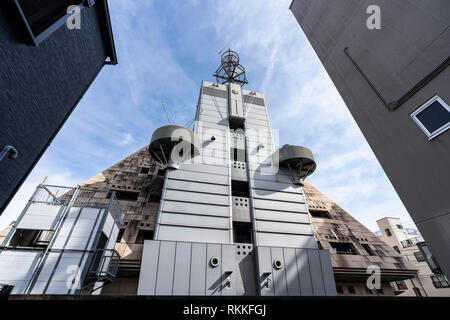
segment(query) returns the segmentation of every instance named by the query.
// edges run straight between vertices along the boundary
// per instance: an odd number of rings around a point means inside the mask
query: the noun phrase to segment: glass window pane
[[[422,111],[416,115],[417,119],[421,122],[430,133],[432,133],[446,124],[450,122],[450,112],[443,106],[437,101],[435,101]]]

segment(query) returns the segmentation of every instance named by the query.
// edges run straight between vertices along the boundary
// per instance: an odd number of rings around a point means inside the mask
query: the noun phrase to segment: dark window
[[[422,295],[420,289],[416,287],[414,287],[413,290],[416,295],[416,296],[421,297],[422,297]]]
[[[426,260],[422,253],[419,250],[418,252],[414,252],[414,255],[417,261],[417,262],[421,262]]]
[[[450,123],[450,112],[438,99],[429,105],[421,111],[414,115],[417,119],[428,132],[431,135],[440,129],[444,127]]]
[[[119,231],[119,232],[116,242],[121,242],[121,240],[124,234],[125,230],[125,228],[121,228]]]
[[[232,196],[245,197],[249,197],[249,186],[248,182],[232,180],[231,183],[232,184],[231,188],[232,192]]]
[[[159,203],[161,199],[161,196],[163,195],[159,194],[152,193],[149,198],[149,202],[155,202]]]
[[[355,294],[356,292],[355,293],[355,288],[352,286],[348,286],[347,288],[349,293],[351,294]]]
[[[331,219],[333,219],[332,218],[328,211],[324,210],[320,210],[310,209],[309,211],[312,217],[320,218]]]
[[[400,250],[398,246],[393,246],[393,248],[396,252],[400,254]]]
[[[395,282],[398,289],[399,290],[407,290],[407,287],[405,281],[401,280],[399,281],[397,281]]]
[[[231,160],[233,161],[246,162],[246,157],[245,150],[241,149],[233,148],[231,148]]]
[[[438,275],[432,275],[431,277],[433,284],[435,287],[436,288],[446,288],[450,287],[449,283],[445,275],[441,274],[436,274]]]
[[[398,224],[399,225],[396,225],[398,229],[403,229],[402,225]]]
[[[234,243],[252,243],[252,227],[251,223],[237,222],[233,222],[233,233]]]
[[[394,263],[394,266],[399,269],[405,269],[404,265],[401,263]]]
[[[330,242],[331,247],[333,248],[335,253],[340,254],[349,254],[353,255],[356,254],[356,253],[351,243],[340,243]]]
[[[9,243],[9,246],[14,247],[19,247],[40,248],[46,248],[49,244],[53,236],[54,231],[46,230],[24,229],[16,229],[16,230]]]
[[[391,236],[392,235],[389,229],[385,229],[385,232],[387,236]]]
[[[102,271],[102,266],[105,261],[101,258],[103,257],[103,252],[99,252],[94,255],[91,266],[92,266],[92,270],[97,271]],[[101,233],[97,243],[96,250],[100,250],[105,248],[108,239],[105,234],[102,231]]]
[[[107,199],[108,198],[110,198],[112,194],[112,191],[115,191],[115,195],[118,200],[131,201],[135,201],[137,200],[139,196],[139,192],[130,191],[112,190],[108,193]]]
[[[343,291],[343,287],[341,286],[336,286],[337,293],[343,294],[344,292]]]
[[[425,259],[428,265],[433,273],[441,273],[442,271],[438,263],[432,254],[429,248],[425,242],[420,242],[422,243],[417,243],[417,246]]]
[[[158,169],[157,174],[157,176],[161,176],[164,177],[165,175],[165,170],[163,169]]]
[[[22,12],[26,22],[31,30],[34,37],[38,36],[55,23],[67,14],[67,8],[72,5],[78,5],[83,2],[80,0],[57,0],[59,1],[51,0],[16,0],[16,3]]]
[[[407,248],[412,246],[415,244],[410,240],[409,239],[401,241],[401,243],[403,248]]]
[[[368,244],[361,244],[362,246],[365,250],[370,256],[376,256],[375,252],[372,250]]]
[[[242,122],[231,121],[231,119],[230,118],[229,125],[230,129],[235,130],[237,134],[238,133],[243,133],[244,129],[244,123]]]
[[[138,173],[143,174],[147,174],[149,173],[149,169],[151,168],[145,167],[141,167],[140,172]]]
[[[151,240],[153,239],[154,231],[152,230],[146,230],[140,229],[138,232],[138,234],[135,242],[138,243],[144,243],[144,240]]]
[[[381,289],[376,289],[376,292],[379,294],[383,295],[384,293],[383,289],[379,288]]]

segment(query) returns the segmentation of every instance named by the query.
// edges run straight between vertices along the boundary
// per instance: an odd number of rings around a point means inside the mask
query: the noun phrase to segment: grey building
[[[150,156],[161,164],[165,170],[164,183],[152,240],[144,240],[137,295],[196,295],[217,296],[244,295],[335,296],[336,292],[332,266],[329,252],[318,248],[309,216],[303,189],[303,179],[315,170],[315,163],[311,151],[303,147],[286,145],[279,149],[275,145],[267,113],[264,94],[241,88],[247,82],[244,69],[239,63],[239,56],[234,52],[229,50],[222,55],[221,66],[216,72],[217,83],[202,81],[193,130],[176,126],[164,126],[154,132],[149,147]]]
[[[105,64],[116,64],[117,62],[107,2],[106,0],[89,1],[75,0],[54,1],[46,0],[16,0],[1,2],[0,7],[0,138],[0,215],[42,155]]]
[[[422,1],[418,0],[400,1],[379,0],[375,1],[319,0],[293,0],[290,8],[342,97],[347,106],[412,218],[430,247],[445,274],[450,275],[450,182],[450,85],[450,72],[448,67],[450,60],[450,2],[439,0]]]

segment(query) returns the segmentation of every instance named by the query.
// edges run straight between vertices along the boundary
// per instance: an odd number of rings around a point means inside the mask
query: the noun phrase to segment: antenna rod
[[[169,114],[165,104],[163,100],[162,103],[162,104],[164,108],[166,115],[168,119],[169,123],[173,125],[174,123],[172,119]]]

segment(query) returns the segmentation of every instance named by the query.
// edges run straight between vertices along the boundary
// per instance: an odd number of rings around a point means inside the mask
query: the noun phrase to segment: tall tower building
[[[193,158],[191,162],[169,163],[161,150],[169,146],[170,138],[160,146],[154,141],[161,141],[170,127],[162,127],[156,131],[151,143],[85,182],[82,186],[94,189],[114,191],[125,214],[124,223],[116,243],[116,250],[121,258],[117,276],[113,282],[103,287],[102,294],[238,294],[256,295],[273,294],[327,295],[334,292],[336,282],[343,295],[394,295],[388,281],[411,278],[416,272],[397,253],[310,184],[302,181],[287,165],[275,173],[262,164],[277,151],[273,142],[263,94],[243,89],[222,72],[233,69],[223,64],[215,74],[222,84],[203,81],[196,116],[195,133],[181,130],[181,134],[198,138],[202,147],[202,154]],[[381,292],[366,292],[367,275],[366,270],[369,265],[380,265],[382,280]],[[238,66],[239,80],[241,84],[247,82],[242,67]],[[304,163],[303,176],[314,169],[312,163]],[[204,286],[215,278],[215,287]],[[164,279],[156,279],[162,267]],[[285,164],[286,155],[281,153],[281,164]],[[219,261],[219,266],[213,267],[210,262]],[[227,58],[223,60],[237,61],[237,57]],[[346,246],[352,247],[353,252],[345,251]],[[281,150],[290,150],[288,145]]]
[[[450,178],[450,106],[449,67],[450,61],[450,2],[435,0],[430,1],[412,0],[403,3],[386,0],[369,1],[325,0],[293,0],[290,8],[329,75],[399,196],[430,248],[445,274],[450,278],[450,187],[448,182]]]
[[[150,156],[163,166],[165,177],[152,241],[144,239],[137,294],[144,295],[336,295],[329,252],[318,249],[308,214],[302,187],[302,180],[315,170],[315,162],[311,152],[307,148],[289,145],[276,149],[267,115],[265,99],[263,93],[242,89],[242,85],[246,83],[245,70],[240,64],[238,55],[229,49],[221,56],[221,65],[215,74],[219,82],[202,82],[193,131],[177,126],[164,126],[154,132],[149,147]]]
[[[316,169],[313,155],[307,148],[290,145],[277,149],[269,122],[264,94],[241,88],[248,82],[236,52],[228,51],[223,54],[220,68],[215,72],[218,82],[202,81],[193,130],[173,125],[161,127],[155,131],[149,144],[74,189],[40,185],[19,219],[6,234],[0,254],[0,270],[14,270],[14,256],[25,255],[29,262],[14,272],[0,272],[0,283],[15,285],[14,293],[95,294],[112,295],[268,295],[315,296],[395,294],[387,282],[414,277],[416,271],[393,250],[304,179]],[[81,257],[81,287],[68,290],[63,275],[70,264]],[[380,268],[382,285],[377,292],[366,290],[367,268],[374,265]],[[102,219],[100,213],[107,216],[112,201],[120,216],[115,223],[106,223],[111,217]],[[105,221],[104,227],[94,221]],[[48,235],[43,242],[41,234]]]

